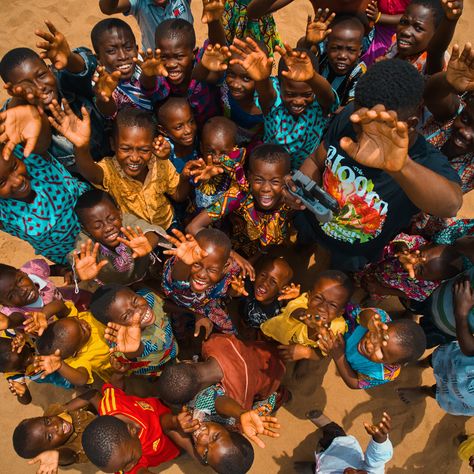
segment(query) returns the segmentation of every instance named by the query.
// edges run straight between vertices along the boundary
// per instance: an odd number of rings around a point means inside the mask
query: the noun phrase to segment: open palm
[[[130,326],[125,326],[120,324],[109,322],[105,331],[105,338],[116,345],[112,350],[114,352],[118,351],[126,354],[135,352],[139,349],[141,341],[140,315],[137,313],[132,316],[132,322]]]
[[[50,21],[46,20],[45,23],[49,31],[47,32],[40,30],[38,30],[34,33],[45,41],[37,42],[37,47],[43,50],[40,54],[42,59],[49,59],[56,69],[60,70],[65,68],[67,66],[71,51],[70,47],[64,35],[56,29],[54,25]]]
[[[467,43],[461,53],[458,45],[453,46],[452,54],[446,71],[446,78],[449,83],[458,93],[462,93],[474,90],[474,52],[470,43]]]
[[[277,46],[276,49],[282,57],[288,69],[287,71],[282,71],[282,75],[288,79],[300,82],[304,82],[310,80],[314,75],[315,71],[311,61],[308,55],[305,51],[295,51],[287,44],[285,44],[285,50]]]
[[[168,76],[168,72],[161,57],[161,49],[156,49],[154,53],[153,50],[149,48],[146,52],[139,51],[139,55],[144,58],[141,60],[138,58],[134,58],[135,63],[140,66],[143,74],[148,77],[162,76],[166,77]]]
[[[208,70],[214,72],[221,72],[227,69],[226,61],[230,58],[231,54],[227,46],[221,46],[218,44],[214,45],[208,45],[203,55],[201,60],[201,64]]]
[[[105,67],[99,65],[94,76],[95,85],[94,90],[97,96],[99,96],[103,101],[108,102],[117,86],[120,81],[121,75],[121,71],[114,71],[110,73],[106,71]]]
[[[207,24],[211,23],[211,22],[220,20],[224,12],[225,4],[225,0],[203,0],[203,10],[201,19],[202,23]]]
[[[176,237],[167,236],[167,240],[175,246],[176,248],[164,251],[165,254],[170,255],[174,255],[184,263],[188,265],[191,265],[200,261],[207,255],[207,252],[201,248],[195,238],[190,234],[185,235],[177,229],[172,229]]]
[[[233,43],[230,47],[231,52],[237,55],[238,57],[230,60],[229,63],[240,65],[254,81],[261,81],[270,77],[272,68],[273,61],[264,51],[260,49],[256,42],[250,38],[246,38],[245,41],[235,38]]]

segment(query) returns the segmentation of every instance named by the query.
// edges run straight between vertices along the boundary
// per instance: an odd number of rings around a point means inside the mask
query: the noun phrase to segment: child
[[[287,45],[285,50],[277,48],[281,55],[277,78],[271,77],[272,62],[254,40],[247,38],[245,42],[236,38],[230,50],[242,58],[231,59],[230,63],[240,65],[255,82],[258,95],[258,103],[264,115],[264,142],[279,144],[285,147],[291,156],[291,169],[298,169],[304,159],[316,149],[320,142],[328,121],[328,115],[337,109],[339,101],[327,80],[318,74],[316,58],[311,52],[303,50],[294,50]]]
[[[319,341],[319,334],[324,335],[329,328],[334,334],[344,334],[347,329],[343,314],[353,292],[353,284],[351,279],[343,273],[335,270],[329,270],[319,274],[315,280],[312,290],[289,302],[281,314],[263,323],[260,328],[265,335],[279,342],[280,353],[285,360],[314,359],[319,358],[312,348],[321,348]]]
[[[106,15],[122,13],[126,16],[134,16],[139,26],[143,45],[143,50],[154,49],[155,39],[155,32],[158,25],[166,19],[175,18],[181,18],[193,24],[193,18],[189,0],[154,0],[151,2],[144,0],[100,0],[99,5],[101,12]]]
[[[380,262],[369,264],[357,274],[357,278],[365,289],[369,292],[370,298],[376,298],[383,296],[393,295],[405,300],[425,301],[439,285],[441,281],[457,275],[462,269],[461,255],[452,247],[447,245],[433,245],[421,236],[415,236],[402,233],[396,236],[384,250],[384,257]]]
[[[391,321],[387,313],[380,309],[363,309],[357,307],[346,316],[348,331],[343,337],[341,333],[336,336],[330,329],[325,335],[319,335],[319,343],[321,350],[327,353],[334,359],[338,372],[348,387],[354,389],[366,389],[392,381],[399,376],[401,364],[418,360],[426,349],[426,338],[420,326],[412,320],[402,319]]]
[[[124,286],[113,284],[102,287],[95,292],[91,301],[90,310],[94,317],[106,326],[105,337],[111,344],[115,351],[122,352],[128,360],[126,364],[133,374],[137,375],[158,376],[165,364],[176,357],[178,353],[178,348],[168,317],[164,311],[162,299],[154,293],[145,289],[140,290],[136,293],[130,289]]]
[[[381,474],[385,472],[384,466],[393,457],[393,446],[388,436],[391,429],[391,417],[384,411],[381,421],[375,425],[364,423],[365,430],[372,437],[364,453],[357,439],[353,436],[347,435],[341,426],[332,421],[319,410],[312,410],[305,415],[315,425],[322,431],[323,435],[318,444],[319,450],[315,452],[316,462],[316,468],[311,467],[311,471],[316,474],[329,472],[351,474],[360,473]],[[298,472],[303,472],[303,468],[312,466],[312,463],[304,462],[296,462],[295,466]]]
[[[186,198],[190,190],[188,169],[184,169],[180,176],[168,160],[163,160],[153,154],[153,141],[155,137],[155,127],[151,114],[132,108],[123,109],[118,113],[114,123],[113,144],[116,155],[103,160],[99,163],[94,163],[89,153],[89,122],[86,110],[82,120],[73,114],[65,102],[63,111],[55,101],[51,107],[54,118],[51,118],[51,124],[61,132],[69,136],[75,142],[77,165],[83,175],[96,186],[110,193],[122,211],[131,213],[151,224],[159,226],[166,230],[173,224],[173,208],[167,196],[179,202]],[[71,132],[71,123],[81,129],[76,133]]]
[[[79,312],[71,310],[69,317],[57,321],[49,325],[42,335],[36,340],[36,347],[39,354],[35,359],[34,364],[37,371],[44,371],[42,377],[57,372],[74,386],[78,387],[93,383],[95,374],[107,382],[112,374],[109,353],[109,347],[104,339],[104,327],[94,319],[90,312]]]
[[[97,391],[92,390],[72,400],[64,405],[53,403],[46,409],[43,416],[23,420],[15,429],[13,433],[13,446],[17,454],[23,458],[28,459],[34,458],[29,464],[40,462],[40,469],[56,469],[60,466],[65,466],[89,462],[82,447],[81,439],[84,431],[96,415],[86,409],[88,404],[87,398]]]
[[[259,262],[259,269],[256,273],[255,282],[245,280],[245,285],[240,277],[233,285],[233,286],[242,296],[240,313],[245,324],[251,328],[259,328],[261,324],[277,315],[281,310],[284,304],[284,300],[291,300],[299,295],[299,285],[289,284],[293,277],[293,270],[287,261],[282,257],[264,257],[262,262]]]
[[[232,186],[219,200],[196,216],[188,225],[187,230],[194,235],[202,229],[214,222],[219,221],[228,215],[232,214],[233,224],[232,238],[234,245],[246,255],[256,259],[259,253],[269,246],[282,244],[287,237],[289,220],[291,213],[289,209],[283,202],[282,194],[285,183],[284,179],[290,170],[290,156],[281,145],[263,144],[255,148],[249,157],[248,180],[244,180],[238,187]]]
[[[92,126],[91,147],[91,156],[97,161],[110,153],[110,144],[105,121],[93,102],[92,77],[97,67],[97,60],[90,50],[82,47],[72,51],[65,37],[51,22],[45,21],[49,32],[38,30],[35,34],[43,40],[37,44],[43,50],[40,55],[28,48],[16,48],[7,52],[3,57],[0,63],[0,76],[5,83],[7,90],[12,97],[6,104],[7,109],[26,104],[37,106],[49,113],[48,106],[54,100],[61,102],[62,98],[66,98],[72,110],[79,115],[82,106],[86,107],[91,117]],[[48,151],[65,167],[75,172],[74,165],[75,160],[73,146],[70,142],[59,134],[53,133],[51,142],[48,146]],[[48,59],[53,67],[47,65],[43,59]]]
[[[358,80],[367,71],[367,66],[360,59],[365,29],[363,24],[356,16],[340,16],[334,20],[334,14],[329,16],[329,12],[321,12],[312,20],[308,17],[304,47],[310,49],[315,46],[318,53],[320,75],[329,82],[339,98],[341,105],[345,105],[354,99],[354,91]]]
[[[463,1],[449,2],[434,0],[412,0],[401,17],[397,27],[396,35],[392,38],[392,43],[385,54],[385,58],[397,58],[411,62],[422,75],[431,75],[444,69],[446,65],[446,51],[453,37],[457,22],[461,15],[463,7]]]
[[[163,251],[164,253],[173,256],[165,262],[163,277],[163,290],[178,306],[188,309],[196,315],[195,336],[199,335],[200,328],[204,326],[207,338],[210,334],[214,325],[219,331],[227,333],[236,331],[234,325],[224,306],[224,298],[228,293],[231,285],[232,277],[238,274],[240,269],[236,262],[231,258],[231,243],[227,235],[216,229],[203,229],[194,237],[188,234],[186,236],[177,230],[173,231],[176,238],[169,236],[168,240],[177,248]]]
[[[128,213],[122,214],[111,195],[99,189],[94,189],[83,194],[78,200],[75,210],[83,229],[76,239],[76,251],[69,253],[69,259],[74,266],[75,271],[80,280],[85,281],[94,279],[102,284],[115,283],[129,285],[143,280],[154,274],[155,266],[158,260],[153,251],[158,246],[169,248],[164,230]]]
[[[165,136],[171,148],[169,159],[178,172],[181,173],[185,165],[188,161],[197,159],[197,125],[190,104],[186,98],[170,96],[164,102],[160,104],[156,114],[159,132]]]
[[[102,114],[108,118],[115,118],[117,111],[129,106],[144,110],[151,113],[153,109],[151,97],[156,87],[156,75],[166,74],[166,70],[162,66],[158,52],[154,56],[153,51],[141,52],[140,59],[135,37],[130,26],[120,19],[110,18],[98,22],[91,31],[91,41],[98,59],[101,65],[94,74],[93,79],[95,83],[95,103]]]
[[[103,472],[113,472],[122,471],[128,474],[138,474],[148,472],[148,467],[153,467],[177,457],[180,453],[177,445],[186,449],[189,454],[193,457],[191,441],[178,432],[179,426],[176,416],[172,416],[170,409],[165,406],[156,398],[141,398],[127,395],[121,390],[106,383],[102,389],[103,397],[98,406],[99,417],[92,421],[82,435],[82,446],[89,460]]]

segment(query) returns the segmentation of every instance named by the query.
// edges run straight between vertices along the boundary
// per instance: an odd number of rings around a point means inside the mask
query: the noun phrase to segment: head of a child
[[[362,22],[355,16],[342,16],[335,19],[331,25],[331,32],[327,38],[327,43],[326,47],[328,62],[332,70],[336,75],[341,76],[348,74],[357,64],[362,50],[362,43],[365,32],[365,28]]]
[[[414,66],[406,61],[398,59],[388,59],[374,64],[368,70],[359,80],[355,89],[355,110],[364,107],[371,108],[379,104],[384,105],[387,110],[396,111],[398,120],[407,123],[411,143],[418,137],[416,129],[421,115],[424,86],[424,79]]]
[[[116,239],[121,236],[122,218],[122,214],[112,196],[106,192],[98,189],[93,189],[86,192],[79,197],[76,203],[74,210],[85,232],[95,241],[103,245],[112,249],[118,246],[120,242]]]
[[[153,143],[156,133],[156,127],[152,115],[136,108],[126,107],[118,112],[113,126],[112,143],[112,148],[115,152],[115,156],[121,168],[125,174],[131,178],[144,181],[148,171],[148,163],[153,155]]]
[[[250,442],[241,434],[234,431],[230,431],[224,426],[218,423],[210,422],[202,422],[197,430],[192,433],[194,447],[203,464],[208,465],[216,472],[220,474],[244,474],[248,472],[253,464],[254,456],[254,451]]]
[[[54,450],[64,445],[75,431],[72,423],[58,416],[43,416],[23,420],[15,429],[13,433],[13,445],[16,452],[22,458],[30,459],[47,450]]]
[[[470,93],[464,97],[464,99],[466,105],[454,121],[451,128],[451,134],[448,140],[441,150],[450,158],[457,157],[465,154],[474,152],[474,93]]]
[[[387,331],[388,339],[384,339],[381,333],[375,334],[369,330],[358,343],[358,350],[361,355],[374,362],[388,364],[403,364],[416,361],[420,358],[426,349],[426,337],[424,332],[420,326],[414,321],[407,319],[399,319],[387,323],[388,329]]]
[[[155,322],[156,317],[152,309],[144,298],[128,287],[116,284],[109,284],[101,287],[96,290],[92,297],[89,309],[95,318],[106,326],[110,322],[117,323],[126,326],[131,326],[134,314],[140,314],[140,322],[141,330],[151,325]]]
[[[139,428],[134,424],[125,422],[113,416],[105,415],[96,418],[90,423],[84,431],[82,437],[82,444],[85,454],[91,462],[103,472],[110,473],[121,471],[128,472],[138,463],[142,455],[142,448],[139,437]]]
[[[219,159],[223,156],[228,155],[237,146],[237,125],[231,120],[222,116],[217,116],[209,119],[205,124],[202,130],[200,145],[200,151],[205,160],[210,154],[215,165],[220,163]]]
[[[281,97],[282,102],[285,107],[292,116],[297,117],[303,114],[306,110],[315,100],[315,95],[310,85],[306,82],[292,80],[283,76],[282,72],[289,70],[283,57],[281,58],[278,65],[278,79],[280,87]],[[295,51],[305,51],[313,64],[314,71],[319,71],[319,63],[317,57],[309,50],[302,48],[295,48]]]
[[[183,97],[170,96],[160,105],[156,113],[158,124],[158,128],[161,133],[166,136],[176,145],[187,147],[192,146],[195,142],[197,131],[197,125],[195,120],[193,111],[187,99]]]
[[[341,271],[333,270],[328,270],[319,274],[316,278],[312,288],[308,293],[308,311],[311,315],[319,317],[323,323],[329,323],[337,317],[342,316],[344,310],[352,295],[354,288],[351,278]]]
[[[85,320],[74,317],[65,317],[67,318],[57,320],[48,326],[40,337],[36,340],[36,347],[39,354],[44,355],[49,355],[54,354],[59,349],[62,360],[66,359],[70,357],[75,357],[80,350],[84,347],[91,337],[91,327]]]
[[[32,185],[30,176],[24,162],[13,155],[7,160],[0,160],[0,199],[14,199],[20,201],[32,203],[36,195]],[[0,151],[4,148],[0,143]]]
[[[248,176],[250,191],[255,201],[256,206],[261,210],[266,211],[274,210],[279,208],[282,202],[282,195],[285,184],[285,177],[290,171],[290,155],[282,146],[274,144],[263,144],[254,148],[249,158],[249,165]]]
[[[168,73],[167,81],[175,86],[189,83],[194,65],[196,40],[195,32],[192,24],[183,19],[178,18],[166,20],[160,23],[156,29],[155,34],[155,47],[161,50],[161,58]]]
[[[6,53],[0,62],[0,76],[5,83],[10,83],[13,87],[20,86],[31,89],[34,97],[30,104],[40,106],[44,108],[50,104],[54,98],[58,100],[59,95],[56,77],[48,66],[35,51],[27,48],[15,48]]]
[[[250,101],[254,99],[255,89],[255,81],[249,77],[245,69],[241,65],[235,64],[229,64],[226,73],[225,80],[232,98],[237,102]],[[230,59],[240,59],[242,58],[234,53]]]
[[[410,57],[421,53],[426,50],[438,26],[444,15],[440,0],[412,0],[412,2],[408,5],[397,26],[396,36],[398,55],[401,59],[406,59]]]
[[[33,348],[28,344],[25,345],[20,353],[12,350],[12,341],[10,338],[2,337],[0,339],[0,373],[15,372],[24,372],[33,361],[35,353]]]
[[[225,233],[217,229],[208,228],[199,231],[195,237],[200,247],[207,252],[207,255],[198,262],[192,264],[190,268],[189,281],[192,291],[196,293],[202,293],[218,283],[224,276],[230,264],[231,241]]]
[[[420,250],[420,261],[414,265],[415,278],[419,280],[435,281],[436,280],[443,280],[451,278],[457,275],[461,269],[461,258],[457,252],[449,245],[428,245],[421,249]]]
[[[0,304],[5,306],[16,307],[25,307],[35,302],[39,296],[39,289],[26,273],[9,265],[4,264],[0,264]]]
[[[287,261],[282,257],[268,257],[263,259],[256,274],[254,286],[254,296],[256,300],[263,304],[269,304],[277,298],[284,287],[289,284],[293,276],[293,270]]]
[[[135,70],[136,65],[133,58],[138,56],[138,49],[135,37],[131,28],[127,23],[120,19],[116,18],[108,18],[98,22],[93,28],[91,32],[91,41],[95,52],[99,62],[109,72],[120,71],[122,80],[130,80]]]

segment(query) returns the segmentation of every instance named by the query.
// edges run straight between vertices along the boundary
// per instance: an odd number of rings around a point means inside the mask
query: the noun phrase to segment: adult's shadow
[[[457,457],[458,440],[458,436],[464,433],[466,420],[467,421],[468,417],[455,416],[446,414],[436,426],[431,431],[427,442],[424,448],[420,451],[411,455],[401,467],[392,467],[387,470],[387,474],[438,473],[459,473],[463,462]]]

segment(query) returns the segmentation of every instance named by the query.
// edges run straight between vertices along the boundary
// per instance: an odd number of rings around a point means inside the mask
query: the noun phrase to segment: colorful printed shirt
[[[35,254],[40,254],[56,263],[67,264],[66,256],[74,247],[75,238],[80,231],[80,226],[74,208],[78,197],[89,188],[88,184],[79,181],[70,174],[55,158],[32,153],[27,157],[23,158],[23,149],[20,145],[14,148],[13,155],[24,162],[31,181],[31,187],[35,194],[33,201],[29,203],[12,199],[0,199],[0,218],[1,230],[28,242],[35,250]]]
[[[163,289],[167,297],[171,297],[176,304],[193,312],[201,316],[209,318],[214,324],[218,330],[224,333],[232,333],[236,331],[232,321],[225,307],[223,299],[227,294],[233,277],[240,272],[240,268],[234,261],[220,282],[200,294],[192,291],[189,281],[183,281],[173,280],[172,275],[172,270],[177,258],[173,257],[165,262],[163,274]]]
[[[171,460],[175,458],[180,454],[179,450],[171,440],[163,431],[160,420],[161,416],[172,412],[156,398],[142,398],[126,395],[123,391],[108,384],[105,384],[102,389],[103,397],[98,408],[99,415],[108,415],[112,416],[119,415],[124,416],[141,427],[138,436],[142,449],[142,455],[137,464],[130,471],[120,471],[124,474],[137,474],[140,469],[150,467],[154,467]]]
[[[291,169],[298,169],[306,158],[319,146],[329,121],[330,115],[325,113],[319,103],[315,99],[306,109],[303,114],[295,117],[289,112],[282,101],[279,81],[277,77],[272,77],[271,82],[276,94],[275,102],[268,113],[264,115],[264,134],[263,141],[266,143],[271,143],[283,145],[291,156]],[[330,113],[334,112],[339,106],[339,100],[335,92],[335,100],[329,112]]]

